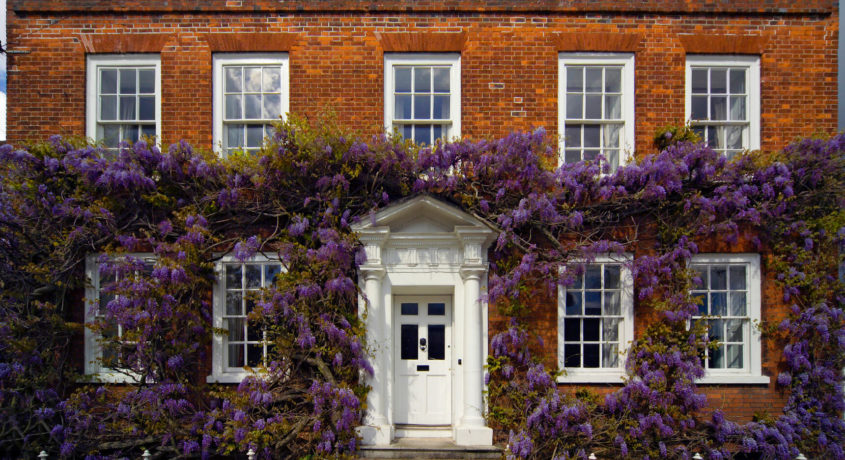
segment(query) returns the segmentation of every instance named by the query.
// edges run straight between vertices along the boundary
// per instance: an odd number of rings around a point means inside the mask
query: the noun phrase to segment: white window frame
[[[226,304],[226,287],[224,282],[226,274],[225,264],[247,264],[279,263],[283,274],[287,269],[277,256],[269,256],[260,253],[245,261],[241,261],[232,255],[226,255],[219,258],[215,265],[215,280],[213,290],[213,328],[218,329],[225,329],[224,320]],[[228,341],[227,336],[214,333],[212,339],[212,372],[207,378],[207,383],[240,383],[247,375],[256,375],[243,368],[232,369],[227,366],[228,358]]]
[[[567,86],[566,67],[575,65],[594,66],[600,65],[617,66],[622,66],[622,83],[621,114],[624,121],[624,126],[621,133],[619,167],[624,166],[629,158],[633,157],[635,149],[635,57],[634,53],[588,53],[559,53],[558,58],[559,69],[558,98],[559,153],[558,164],[565,165],[565,150],[566,102]],[[605,124],[602,120],[584,119],[572,124]]]
[[[214,53],[212,58],[213,68],[213,151],[224,157],[223,138],[224,83],[225,79],[223,73],[225,66],[233,65],[244,66],[273,66],[278,65],[281,69],[280,116],[284,119],[289,111],[290,84],[289,57],[288,53]]]
[[[87,56],[86,95],[86,136],[90,139],[97,141],[97,129],[99,117],[99,69],[105,67],[155,67],[155,112],[156,142],[160,144],[162,123],[161,114],[161,71],[160,56],[156,54],[125,54],[121,55],[109,54],[96,55],[91,53]],[[130,120],[124,124],[132,124]]]
[[[634,339],[634,286],[633,277],[630,265],[633,259],[632,254],[627,253],[618,255],[604,255],[596,257],[594,261],[582,264],[587,266],[593,264],[620,264],[620,316],[622,316],[622,323],[619,333],[619,344],[620,352],[618,368],[568,368],[564,366],[565,361],[564,346],[564,327],[566,296],[566,287],[558,286],[557,362],[560,369],[565,369],[566,373],[557,377],[557,383],[623,383],[622,379],[626,376],[625,363],[631,343]],[[567,265],[573,267],[580,266],[582,262],[572,262]],[[562,271],[567,268],[563,266]]]
[[[85,326],[84,335],[84,373],[86,377],[94,381],[105,383],[139,383],[139,376],[104,367],[100,361],[102,357],[102,348],[99,334]],[[86,325],[93,323],[97,318],[94,309],[99,307],[100,279],[100,260],[101,254],[88,254],[85,260],[85,272],[87,280],[85,291],[84,308],[84,320]],[[126,253],[118,257],[132,257],[155,263],[155,253]]]
[[[443,138],[448,140],[461,137],[461,58],[460,53],[384,53],[384,124],[386,132],[390,134],[402,125],[394,122],[395,103],[394,99],[395,85],[393,67],[398,66],[450,66],[450,115],[449,120],[420,120],[417,124],[440,124],[445,128]]]
[[[691,123],[691,83],[693,67],[712,67],[732,68],[743,67],[747,69],[746,80],[748,97],[747,106],[747,115],[749,126],[748,145],[743,148],[749,150],[760,150],[761,120],[760,113],[761,107],[760,84],[760,56],[752,55],[687,55],[685,67],[685,119]],[[701,123],[705,125],[710,124],[718,126],[719,122]]]
[[[769,376],[762,375],[762,335],[757,323],[761,322],[761,301],[762,289],[760,267],[760,255],[755,253],[707,253],[693,256],[690,261],[690,265],[699,264],[745,264],[747,273],[747,315],[749,319],[746,329],[748,333],[748,340],[743,362],[748,364],[742,369],[705,369],[705,376],[697,380],[697,384],[768,384],[770,380]]]

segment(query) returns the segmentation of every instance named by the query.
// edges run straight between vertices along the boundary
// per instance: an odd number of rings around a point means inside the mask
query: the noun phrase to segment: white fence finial
[[[147,460],[149,460],[152,456],[149,451],[150,450],[145,449],[142,455],[142,459]]]
[[[803,454],[799,452],[798,456],[794,458],[796,459],[794,460],[807,460],[807,459]]]
[[[38,458],[42,460],[46,460],[48,457],[48,453],[47,455],[46,451],[43,450],[39,453]]]
[[[591,453],[589,457],[588,456],[588,460],[597,460],[597,458],[595,454],[596,453]]]
[[[248,460],[255,460],[255,458],[256,454],[252,448],[251,447],[247,453]]]
[[[692,458],[694,460],[703,460],[703,458],[697,451]]]

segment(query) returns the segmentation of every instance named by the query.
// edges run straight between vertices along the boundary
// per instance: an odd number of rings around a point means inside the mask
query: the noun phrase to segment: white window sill
[[[266,372],[263,371],[259,372],[242,372],[233,372],[207,375],[206,383],[219,383],[224,384],[241,383],[243,379],[249,376],[259,377],[266,376]]]
[[[81,382],[92,383],[126,384],[138,384],[140,380],[139,376],[135,375],[116,372],[100,372],[93,374],[85,374],[80,380]]]
[[[742,385],[768,385],[771,380],[769,376],[761,375],[754,375],[742,374],[734,375],[717,375],[708,375],[696,381],[696,384],[701,385],[735,384]]]
[[[597,383],[620,384],[624,383],[623,378],[627,375],[622,369],[603,372],[585,372],[581,370],[568,370],[566,374],[557,377],[557,383]]]

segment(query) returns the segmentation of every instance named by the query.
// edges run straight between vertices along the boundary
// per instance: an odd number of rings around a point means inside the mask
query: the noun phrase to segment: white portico
[[[367,261],[360,267],[359,280],[366,297],[359,300],[359,313],[365,318],[374,374],[367,382],[372,388],[368,396],[365,424],[358,428],[365,445],[388,445],[397,437],[451,437],[457,445],[473,446],[492,445],[492,430],[486,426],[483,416],[484,363],[487,352],[487,305],[480,300],[487,278],[487,249],[498,233],[482,222],[456,207],[429,196],[423,195],[393,205],[376,214],[375,218],[356,224],[355,229],[365,247]]]

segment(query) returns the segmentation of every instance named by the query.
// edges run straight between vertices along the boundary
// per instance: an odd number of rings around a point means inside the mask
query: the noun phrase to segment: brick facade
[[[544,126],[551,134],[558,131],[558,53],[564,51],[635,52],[635,124],[637,156],[654,152],[652,135],[659,126],[684,123],[685,54],[751,54],[761,56],[761,148],[778,150],[797,137],[837,129],[837,2],[830,0],[800,1],[682,1],[654,0],[633,2],[589,1],[425,1],[391,0],[378,2],[233,0],[66,1],[46,0],[8,0],[8,140],[13,143],[55,134],[85,136],[86,53],[159,53],[162,62],[162,136],[166,144],[181,139],[209,149],[212,143],[212,53],[286,51],[290,60],[290,112],[313,117],[327,108],[337,113],[340,123],[362,132],[378,132],[384,121],[384,52],[461,52],[461,134],[474,139],[502,136],[510,131]],[[749,420],[755,412],[776,412],[787,397],[775,388],[774,377],[769,385],[706,387],[710,403],[741,420]],[[556,345],[557,304],[553,296],[539,300],[534,320],[545,339],[545,356],[554,365]],[[767,271],[763,260],[763,318],[776,322],[785,314],[780,293]],[[775,377],[780,360],[779,344],[764,344],[763,374]],[[637,331],[651,315],[637,308]],[[502,324],[491,309],[493,329]]]

